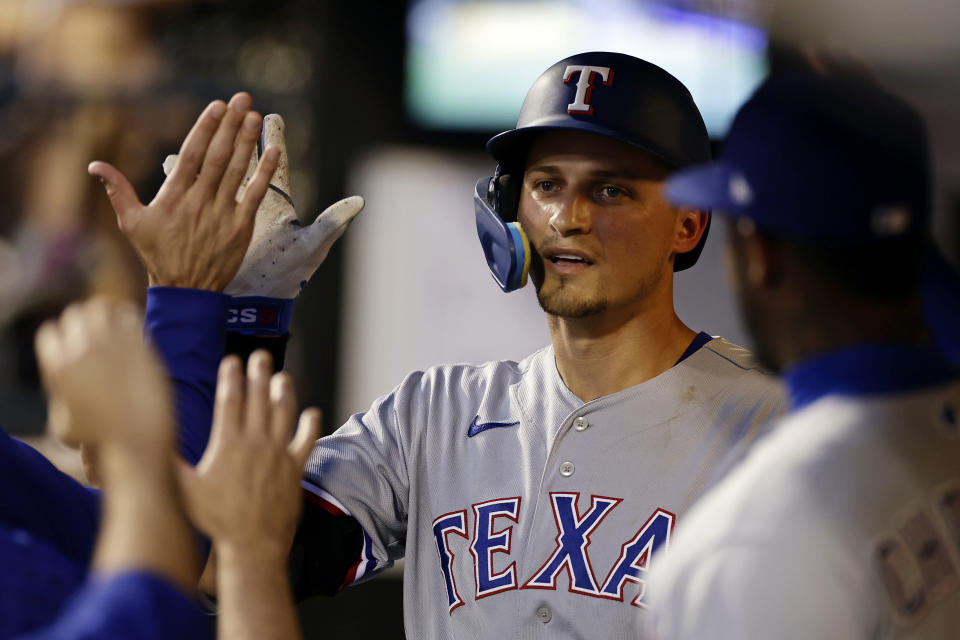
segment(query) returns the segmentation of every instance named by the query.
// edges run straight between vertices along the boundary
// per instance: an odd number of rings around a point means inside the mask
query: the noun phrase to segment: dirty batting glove
[[[276,145],[280,150],[279,164],[265,196],[256,213],[255,224],[250,244],[237,274],[224,290],[232,299],[227,318],[227,331],[250,335],[284,335],[288,332],[293,301],[325,258],[333,244],[343,233],[351,220],[365,206],[361,196],[351,196],[328,207],[312,224],[304,226],[299,222],[290,193],[290,173],[284,133],[284,121],[277,113],[264,117],[261,144],[262,150]],[[254,174],[258,159],[255,149],[246,176],[238,191],[239,199]],[[163,164],[165,173],[170,174],[178,156],[170,155]]]

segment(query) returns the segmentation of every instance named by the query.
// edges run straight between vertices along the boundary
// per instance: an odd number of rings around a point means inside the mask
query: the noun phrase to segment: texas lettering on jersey
[[[656,509],[644,524],[622,544],[619,557],[605,573],[597,573],[590,560],[589,549],[591,535],[623,500],[619,498],[591,495],[589,508],[581,513],[578,507],[580,493],[552,492],[550,497],[556,528],[555,545],[538,569],[524,579],[517,575],[516,561],[499,571],[494,570],[494,554],[510,555],[514,526],[520,523],[521,497],[515,497],[491,500],[475,504],[469,508],[443,514],[434,519],[432,526],[450,613],[466,602],[454,574],[454,562],[473,562],[474,600],[516,589],[556,589],[559,575],[566,573],[571,593],[623,602],[627,582],[636,583],[640,589],[630,604],[642,608],[646,577],[652,556],[668,544],[674,525],[676,515],[662,508]],[[469,541],[470,559],[451,551],[450,535],[458,536]]]

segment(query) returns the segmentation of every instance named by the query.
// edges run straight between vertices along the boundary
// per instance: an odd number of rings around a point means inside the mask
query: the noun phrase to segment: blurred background
[[[162,183],[161,161],[178,146],[204,104],[242,89],[252,92],[257,110],[286,118],[294,200],[305,223],[343,196],[359,192],[368,203],[297,302],[287,366],[296,379],[302,403],[323,407],[330,430],[396,385],[408,371],[444,362],[521,358],[549,341],[531,289],[502,295],[486,269],[473,225],[472,185],[495,168],[482,147],[491,134],[513,126],[524,94],[542,70],[566,55],[598,48],[641,56],[672,71],[690,88],[719,150],[733,113],[771,69],[794,66],[805,51],[817,49],[855,56],[884,84],[912,102],[927,118],[935,178],[935,237],[955,266],[960,256],[960,4],[953,0],[631,0],[446,0],[342,1],[0,0],[0,359],[0,422],[14,434],[37,441],[44,428],[45,410],[31,350],[35,326],[73,300],[98,292],[143,301],[146,276],[120,234],[101,185],[86,175],[87,162],[107,159],[129,176],[146,202]],[[302,608],[308,635],[402,638],[399,570],[329,600],[312,601]],[[698,266],[677,276],[677,308],[688,325],[748,346],[722,272],[723,225],[715,225]],[[61,467],[76,472],[75,454],[48,441],[43,448]]]

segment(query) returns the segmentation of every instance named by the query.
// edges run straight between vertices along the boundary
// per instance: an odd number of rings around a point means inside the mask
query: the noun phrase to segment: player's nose
[[[580,192],[571,190],[566,197],[559,201],[550,216],[550,227],[561,236],[589,233],[592,226],[592,211],[590,199]]]

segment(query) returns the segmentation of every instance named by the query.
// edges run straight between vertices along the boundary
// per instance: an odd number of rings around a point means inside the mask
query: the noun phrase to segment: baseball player
[[[707,210],[671,208],[661,195],[661,183],[672,170],[709,159],[709,142],[703,121],[686,88],[662,69],[627,55],[597,52],[572,56],[551,66],[536,82],[524,102],[517,128],[494,137],[487,145],[499,164],[494,177],[481,179],[474,196],[480,244],[497,284],[509,292],[532,280],[552,334],[552,344],[519,362],[442,366],[414,374],[318,444],[305,469],[306,504],[292,552],[295,586],[300,597],[331,592],[373,575],[405,556],[405,626],[409,637],[620,637],[636,633],[653,556],[668,546],[676,522],[781,408],[780,390],[743,349],[683,325],[672,307],[673,272],[695,264],[710,224]],[[155,288],[149,291],[155,321],[174,298],[196,310],[225,304],[221,293]],[[264,273],[257,281],[292,299],[305,274]],[[291,206],[280,160],[278,179],[258,217]],[[301,233],[292,214],[287,225],[263,225],[262,247],[274,232]],[[244,259],[244,268],[284,257],[268,249]],[[147,262],[163,259],[162,248],[138,244]],[[259,304],[282,304],[274,295],[261,292]],[[217,314],[196,312],[209,323]]]
[[[668,555],[651,576],[651,604],[658,634],[662,638],[953,638],[960,626],[960,376],[930,339],[922,317],[922,266],[929,251],[929,172],[924,125],[914,109],[868,80],[847,74],[822,76],[810,72],[770,77],[736,116],[721,162],[680,172],[668,181],[668,197],[681,206],[710,206],[730,214],[733,262],[740,301],[761,354],[785,376],[792,408],[782,424],[688,514]]]

